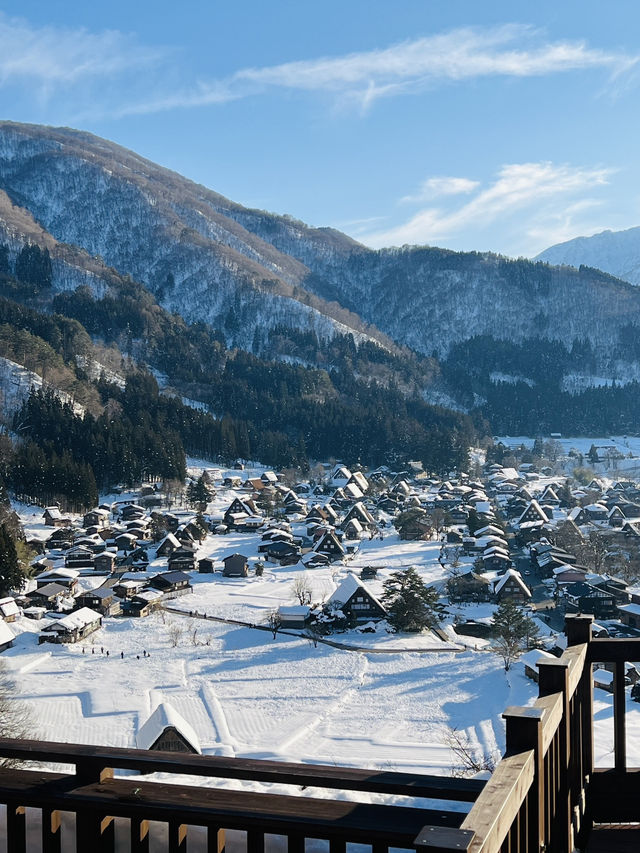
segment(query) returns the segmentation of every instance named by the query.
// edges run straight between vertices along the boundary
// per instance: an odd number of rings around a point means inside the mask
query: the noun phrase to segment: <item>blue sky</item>
[[[337,227],[371,246],[426,244],[530,256],[554,243],[583,234],[640,225],[640,109],[640,6],[636,0],[490,3],[422,0],[351,0],[246,2],[115,0],[102,4],[22,0],[3,3],[0,15],[0,116],[11,120],[77,127],[104,136],[246,205],[293,215],[313,225]]]

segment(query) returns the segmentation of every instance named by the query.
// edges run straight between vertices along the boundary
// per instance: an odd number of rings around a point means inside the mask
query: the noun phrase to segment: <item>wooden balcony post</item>
[[[572,826],[572,786],[570,782],[572,757],[571,752],[571,721],[569,687],[569,665],[562,660],[550,660],[546,659],[538,663],[539,677],[539,694],[540,698],[558,693],[562,693],[562,719],[558,729],[559,741],[557,754],[559,781],[555,802],[556,812],[554,820],[563,848],[569,851],[573,849]],[[579,622],[580,628],[575,630],[585,630]],[[573,787],[578,787],[577,779]],[[589,620],[588,627],[589,633],[591,624]],[[585,784],[580,779],[580,785]],[[577,800],[577,790],[575,796]]]
[[[625,684],[625,663],[621,661],[616,661],[614,665],[614,765],[617,772],[622,774],[626,772],[626,707]]]
[[[84,811],[76,814],[76,847],[78,851],[91,850],[115,850],[115,823],[113,817],[89,811]],[[113,768],[105,767],[103,761],[88,757],[76,761],[76,788],[106,781],[114,777]]]
[[[542,719],[544,710],[533,707],[508,707],[502,715],[506,722],[506,754],[509,755],[533,749],[535,760],[535,773],[527,802],[526,831],[527,840],[525,850],[538,851],[544,849],[545,839],[544,805],[545,797],[544,757],[542,735]]]
[[[592,630],[593,616],[580,614],[565,615],[565,632],[569,646],[577,645],[590,642],[592,638]]]

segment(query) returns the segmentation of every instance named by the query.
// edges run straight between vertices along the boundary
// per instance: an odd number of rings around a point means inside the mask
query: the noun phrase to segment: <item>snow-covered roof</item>
[[[158,740],[166,729],[170,727],[175,729],[197,753],[201,753],[201,745],[194,729],[170,703],[160,703],[139,730],[136,736],[136,746],[140,749],[150,749]]]
[[[66,568],[57,568],[42,573],[37,576],[37,581],[46,578],[65,578],[69,580],[74,580],[78,577],[80,573],[78,570]]]
[[[294,616],[305,617],[305,618],[309,615],[310,609],[307,605],[281,605],[278,609],[279,614],[282,616],[286,616],[290,617]]]
[[[342,581],[333,593],[328,600],[327,604],[344,604],[349,601],[354,594],[360,589],[365,591],[375,603],[379,605],[381,609],[385,610],[383,605],[359,579],[354,574],[349,573]]]
[[[516,581],[528,597],[530,597],[531,593],[518,571],[514,569],[508,569],[500,578],[496,583],[493,592],[498,593],[509,579],[512,578]]]
[[[9,624],[1,620],[0,621],[0,646],[13,641],[15,637],[11,628]]]
[[[519,661],[528,666],[534,668],[538,662],[548,659],[557,659],[551,653],[538,649],[534,649],[524,653],[520,656]]]
[[[151,602],[155,601],[163,597],[163,593],[159,590],[145,589],[136,595],[136,598]]]
[[[8,597],[0,599],[0,614],[6,618],[19,615],[19,609],[17,604],[15,600],[11,597]]]
[[[53,623],[47,626],[49,630],[56,628],[60,628],[71,631],[83,628],[102,619],[101,615],[88,607],[84,607],[67,615]]]
[[[618,610],[623,611],[629,613],[633,615],[640,615],[640,604],[631,603],[630,604],[618,605]]]
[[[607,670],[601,669],[595,669],[593,673],[593,679],[596,684],[607,685],[611,685],[613,681],[614,677],[613,673]]]

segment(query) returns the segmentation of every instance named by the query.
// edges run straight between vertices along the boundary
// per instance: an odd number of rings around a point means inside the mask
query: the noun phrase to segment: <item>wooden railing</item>
[[[225,848],[225,830],[241,830],[247,834],[240,847],[250,853],[265,851],[265,834],[285,837],[288,853],[304,853],[306,839],[319,839],[329,843],[330,853],[345,853],[348,841],[369,844],[373,853],[387,853],[389,847],[414,849],[414,839],[426,822],[446,828],[458,827],[464,817],[464,808],[451,803],[473,803],[484,787],[484,782],[414,774],[217,757],[106,748],[70,744],[0,739],[0,757],[20,762],[17,766],[0,768],[0,803],[6,806],[4,829],[7,853],[24,853],[28,851],[90,853],[101,851],[203,851],[221,853]],[[397,795],[438,801],[433,809],[305,796],[304,788]],[[240,780],[290,786],[285,794],[212,787],[220,779]],[[132,774],[173,773],[173,783],[132,778]],[[73,772],[50,772],[41,767],[49,765],[74,765]],[[273,849],[285,850],[285,841],[281,840]],[[194,783],[193,777],[201,777],[201,784]]]
[[[560,659],[539,661],[539,697],[531,707],[513,707],[506,710],[506,751],[483,791],[459,828],[425,827],[416,841],[431,853],[457,850],[472,853],[543,853],[566,853],[584,848],[594,822],[640,821],[640,771],[626,772],[625,747],[625,698],[624,661],[640,660],[640,640],[591,640],[592,616],[578,616],[566,618],[567,649]],[[615,770],[593,771],[593,687],[592,664],[596,663],[615,662],[614,692]]]

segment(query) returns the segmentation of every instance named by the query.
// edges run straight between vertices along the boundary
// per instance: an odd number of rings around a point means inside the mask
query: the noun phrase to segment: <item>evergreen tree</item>
[[[12,590],[21,590],[24,583],[25,576],[20,566],[17,551],[13,537],[4,524],[0,528],[0,594],[6,595]]]
[[[495,639],[494,648],[503,660],[505,671],[509,670],[512,664],[525,650],[533,645],[537,639],[538,630],[533,619],[526,614],[516,603],[509,599],[505,599],[500,604],[494,614],[491,625],[493,635]]]
[[[191,483],[187,489],[187,499],[191,506],[206,505],[211,498],[211,492],[202,474],[197,481]]]
[[[384,591],[381,600],[387,610],[387,621],[396,632],[403,631],[417,633],[438,623],[442,612],[442,607],[438,602],[438,593],[434,588],[425,586],[414,566],[406,569],[394,572],[383,584]]]

